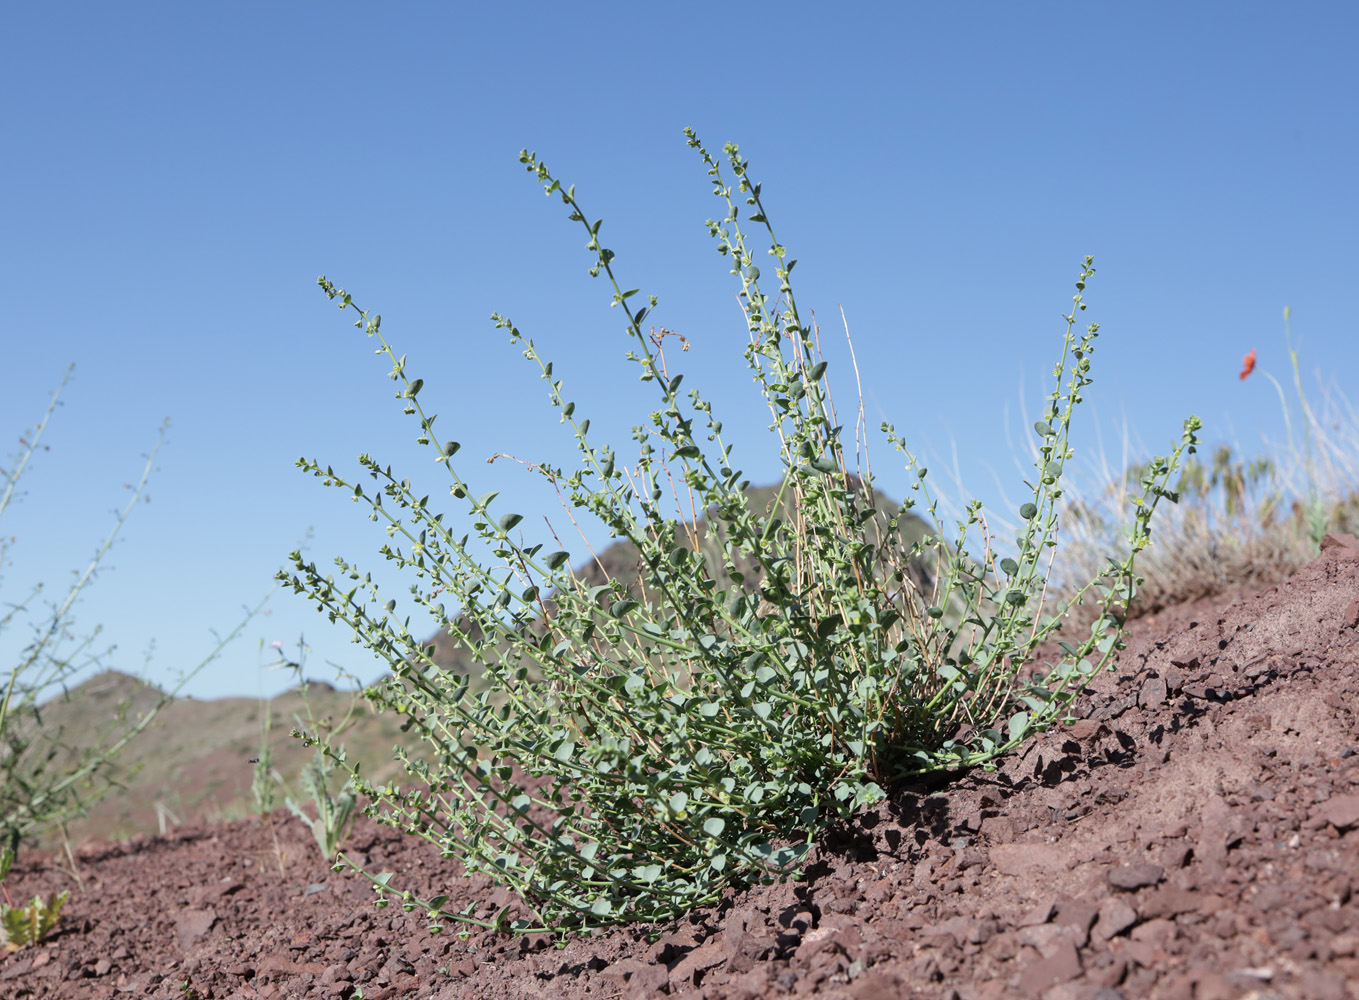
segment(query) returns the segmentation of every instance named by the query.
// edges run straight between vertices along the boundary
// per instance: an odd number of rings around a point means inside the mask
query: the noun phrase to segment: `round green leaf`
[[[838,470],[838,465],[832,456],[821,455],[811,459],[809,466],[816,471],[826,474],[832,473]]]

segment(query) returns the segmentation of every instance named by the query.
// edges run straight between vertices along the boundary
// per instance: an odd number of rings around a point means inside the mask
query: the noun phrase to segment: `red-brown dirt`
[[[367,882],[330,871],[299,822],[275,816],[283,871],[267,824],[241,821],[85,848],[77,856],[78,884],[53,856],[25,855],[7,883],[15,898],[60,888],[73,891],[58,930],[43,944],[0,957],[0,997],[105,1000],[112,998],[485,998],[782,997],[1096,1000],[1359,999],[1359,562],[1359,540],[1328,535],[1320,557],[1289,580],[1266,590],[1210,598],[1135,621],[1117,672],[1100,678],[1083,702],[1086,721],[1042,735],[992,773],[976,772],[938,788],[905,787],[818,846],[804,881],[750,889],[668,927],[617,929],[557,946],[546,936],[429,934],[421,914],[373,907]],[[360,861],[423,893],[448,892],[450,909],[478,901],[485,916],[511,900],[483,881],[464,879],[428,845],[362,821],[347,845]]]

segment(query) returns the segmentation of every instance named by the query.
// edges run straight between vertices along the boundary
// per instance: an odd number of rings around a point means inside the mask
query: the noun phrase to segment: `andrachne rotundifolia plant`
[[[443,670],[367,574],[343,559],[329,576],[294,552],[293,586],[390,664],[392,676],[366,692],[378,706],[398,711],[428,745],[427,759],[406,761],[414,786],[364,787],[378,815],[519,892],[532,913],[514,928],[561,928],[668,918],[716,899],[728,884],[794,872],[819,830],[884,795],[883,786],[906,774],[985,765],[1066,713],[1089,677],[1121,648],[1119,608],[1136,590],[1133,556],[1149,542],[1151,516],[1200,424],[1191,418],[1171,455],[1148,463],[1132,508],[1132,553],[1081,591],[1104,610],[1088,635],[1062,639],[1062,662],[1034,664],[1035,649],[1059,629],[1063,607],[1043,615],[1046,567],[1056,535],[1071,418],[1087,387],[1097,326],[1076,333],[1092,259],[1082,265],[1053,389],[1036,426],[1041,455],[1012,555],[996,556],[977,501],[956,526],[940,523],[921,469],[891,426],[882,428],[916,475],[913,498],[895,510],[874,510],[871,470],[850,468],[813,328],[799,309],[790,278],[796,264],[776,237],[736,145],[725,146],[725,167],[687,131],[707,169],[723,213],[706,225],[738,282],[749,338],[743,356],[770,408],[770,429],[784,470],[774,503],[756,506],[714,408],[671,365],[646,321],[658,302],[620,284],[616,259],[575,197],[533,153],[520,159],[586,232],[591,275],[608,280],[642,380],[654,386],[658,407],[634,430],[635,454],[595,442],[588,419],[530,338],[499,314],[492,319],[543,378],[551,404],[577,440],[579,467],[534,466],[563,496],[572,520],[585,512],[640,552],[641,578],[586,585],[563,547],[524,538],[521,515],[454,469],[459,443],[438,437],[421,389],[381,332],[380,316],[354,307],[350,294],[322,278],[321,285],[392,360],[397,397],[449,478],[458,513],[437,512],[435,500],[368,454],[359,457],[369,484],[304,458],[298,465],[365,505],[391,538],[380,552],[412,577],[411,598],[468,649],[484,673],[479,679]],[[421,900],[406,892],[400,900],[440,918],[500,924],[473,911],[444,913],[444,897]],[[917,502],[935,520],[931,534],[904,545],[899,536]],[[684,510],[707,516],[707,554]],[[754,256],[757,239],[773,260],[768,279]],[[386,872],[374,878],[380,894],[395,890]]]

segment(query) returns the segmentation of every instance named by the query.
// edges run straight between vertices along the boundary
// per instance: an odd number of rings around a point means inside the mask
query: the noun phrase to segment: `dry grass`
[[[1229,445],[1221,445],[1186,469],[1179,485],[1181,503],[1158,510],[1153,543],[1138,565],[1145,582],[1131,613],[1140,614],[1225,591],[1230,585],[1267,585],[1285,578],[1317,555],[1325,532],[1359,533],[1359,421],[1352,406],[1338,390],[1322,386],[1320,411],[1307,405],[1300,381],[1296,382],[1299,414],[1291,414],[1285,400],[1287,441],[1264,441],[1260,454],[1247,460]],[[1061,544],[1054,569],[1058,594],[1069,597],[1073,582],[1091,579],[1112,555],[1124,549],[1120,527],[1128,520],[1127,496],[1136,493],[1140,464],[1130,460],[1125,438],[1123,472],[1113,475],[1102,454],[1095,473],[1066,483],[1072,504],[1062,526]],[[1070,630],[1087,629],[1094,610],[1075,609]]]

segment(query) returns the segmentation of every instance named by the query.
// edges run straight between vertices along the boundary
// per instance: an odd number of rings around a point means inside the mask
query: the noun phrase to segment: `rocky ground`
[[[1102,678],[1086,700],[1087,720],[1039,738],[995,772],[973,774],[940,788],[906,787],[819,846],[804,882],[754,888],[666,928],[617,930],[556,945],[548,937],[430,935],[421,914],[375,908],[366,882],[331,872],[296,819],[233,822],[81,848],[71,863],[33,853],[23,858],[6,885],[15,898],[62,888],[73,892],[58,929],[45,943],[0,957],[0,997],[105,1000],[112,998],[484,998],[783,997],[1095,1000],[1359,999],[1359,613],[1359,540],[1328,535],[1320,558],[1289,580],[1259,593],[1234,592],[1135,621],[1117,672]],[[347,846],[371,871],[396,871],[412,888],[449,893],[452,909],[478,900],[487,915],[510,901],[485,882],[463,879],[424,842],[404,838],[363,821]]]

